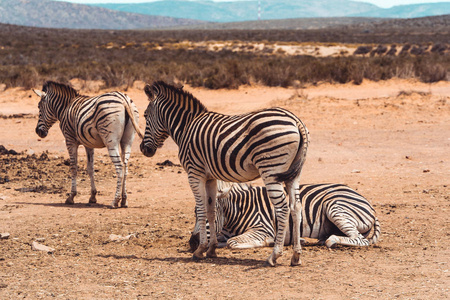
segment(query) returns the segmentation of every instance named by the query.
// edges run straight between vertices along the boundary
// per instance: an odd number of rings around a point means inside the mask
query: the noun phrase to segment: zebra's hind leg
[[[97,202],[96,197],[97,192],[94,179],[94,149],[85,147],[87,156],[87,171],[90,178],[91,188],[91,195],[89,199],[89,203],[95,203]]]
[[[71,186],[71,192],[67,199],[66,199],[65,203],[70,205],[74,204],[74,197],[76,196],[77,192],[77,182],[76,184],[77,176],[77,164],[78,148],[78,144],[72,143],[70,140],[69,142],[66,138],[66,146],[68,150],[70,158],[70,163],[71,181],[72,185]]]
[[[118,145],[114,146],[116,147],[108,147],[108,152],[111,159],[115,167],[117,178],[117,184],[115,196],[111,206],[113,207],[111,208],[118,208],[118,204],[121,197],[123,180],[123,166],[119,152]]]
[[[358,222],[349,214],[342,210],[333,210],[328,216],[329,220],[335,224],[341,232],[347,236],[342,236],[332,235],[325,241],[325,245],[329,248],[331,248],[339,244],[347,246],[367,246],[371,243],[358,231]]]
[[[290,209],[287,202],[283,187],[280,183],[276,182],[270,182],[266,177],[264,181],[267,189],[268,195],[274,207],[277,223],[277,230],[275,238],[275,243],[272,254],[268,258],[266,261],[266,265],[274,267],[277,259],[282,255],[283,251],[285,237],[288,226],[289,217]]]
[[[121,151],[121,156],[122,162],[124,166],[123,173],[123,178],[121,199],[121,207],[125,208],[128,207],[126,187],[126,180],[128,173],[128,164],[131,153],[131,149],[135,134],[135,130],[132,124],[131,120],[129,120],[125,127],[120,143]],[[139,116],[135,110],[134,115],[135,120],[138,120]]]
[[[369,246],[370,244],[371,243],[360,234],[355,238],[353,238],[345,236],[339,236],[333,235],[328,238],[325,242],[325,244],[328,248],[332,248],[338,244],[346,246],[354,246],[356,247]]]
[[[217,185],[217,182],[214,178],[214,180],[208,180],[206,183],[206,197],[207,201],[206,205],[207,209],[207,218],[210,225],[210,237],[209,246],[206,255],[211,258],[217,258],[216,250],[218,243],[215,225],[216,225],[215,221],[216,207]]]
[[[128,207],[127,197],[126,186],[126,180],[128,172],[128,162],[130,157],[131,149],[131,143],[127,144],[125,144],[121,143],[122,152],[121,155],[122,160],[123,164],[123,177],[122,190],[121,199],[122,197],[121,203],[121,207],[124,208]]]
[[[293,236],[293,255],[291,259],[291,266],[297,266],[301,264],[300,256],[302,251],[301,247],[300,226],[302,218],[302,206],[300,198],[299,189],[299,175],[292,180],[286,183],[286,187],[289,197],[289,202],[290,210],[293,221],[292,238]]]

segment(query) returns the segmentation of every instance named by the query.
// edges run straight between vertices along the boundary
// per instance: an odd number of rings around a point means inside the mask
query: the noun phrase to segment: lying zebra
[[[91,182],[91,195],[88,203],[95,203],[97,192],[94,181],[94,148],[102,148],[106,146],[110,157],[115,166],[117,177],[117,186],[115,196],[111,206],[116,209],[121,198],[121,207],[127,207],[127,195],[125,185],[131,148],[135,132],[142,138],[142,134],[138,127],[138,110],[130,98],[125,94],[118,92],[112,92],[93,97],[83,96],[70,86],[50,81],[47,81],[43,86],[42,91],[32,90],[41,98],[38,105],[39,109],[39,118],[36,128],[36,132],[41,139],[46,137],[51,126],[59,120],[60,128],[65,139],[70,158],[70,165],[72,184],[71,194],[66,200],[65,204],[73,204],[77,191],[76,185],[78,148],[80,144],[85,146],[87,157],[87,169]]]
[[[302,204],[302,220],[300,228],[301,236],[316,239],[330,248],[338,244],[349,246],[366,246],[376,243],[380,235],[380,226],[374,210],[370,203],[361,195],[347,186],[340,184],[316,184],[312,185],[300,185],[300,196]],[[216,204],[216,227],[220,237],[220,247],[228,246],[233,249],[240,249],[272,246],[274,242],[275,230],[275,215],[265,187],[252,187],[246,184],[232,184],[218,181],[218,194]],[[189,242],[191,249],[195,250],[198,244],[199,227],[197,221]],[[286,234],[285,245],[291,245],[292,220],[289,221],[289,229]],[[368,237],[372,231],[372,235]]]

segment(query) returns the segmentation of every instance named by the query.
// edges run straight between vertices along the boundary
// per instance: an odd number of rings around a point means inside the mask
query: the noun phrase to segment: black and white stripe
[[[42,91],[33,90],[41,99],[39,103],[39,119],[36,128],[36,133],[42,138],[46,137],[51,126],[59,120],[60,128],[64,136],[69,154],[72,183],[71,193],[65,203],[74,204],[73,199],[77,193],[76,182],[78,149],[79,145],[85,146],[87,157],[87,169],[91,182],[91,195],[88,203],[95,203],[97,190],[94,181],[94,169],[93,165],[94,155],[94,148],[101,148],[106,147],[116,170],[117,176],[117,187],[112,207],[117,207],[121,198],[121,207],[127,207],[127,196],[125,184],[128,168],[128,162],[135,131],[142,137],[137,124],[139,115],[136,107],[127,95],[117,92],[113,92],[93,97],[83,96],[70,86],[49,81],[43,85]],[[121,149],[119,153],[119,145]]]
[[[200,245],[194,253],[194,258],[201,258],[207,249],[207,256],[216,257],[217,238],[214,229],[211,233],[211,241],[209,247],[206,235],[206,218],[213,224],[215,209],[217,179],[235,182],[245,182],[261,177],[265,184],[270,199],[276,209],[277,219],[277,229],[275,246],[273,252],[266,262],[273,267],[283,249],[284,239],[290,212],[297,225],[301,221],[301,208],[299,204],[298,184],[309,141],[308,132],[302,121],[289,111],[281,108],[273,108],[235,116],[225,115],[208,111],[205,106],[188,92],[162,82],[157,82],[144,88],[150,102],[145,113],[146,127],[144,138],[141,144],[141,151],[147,156],[152,157],[167,137],[171,136],[179,147],[179,159],[188,174],[188,180],[195,197],[200,229]],[[294,254],[291,261],[292,266],[300,264],[300,236],[298,230],[293,233],[294,237]],[[286,186],[291,201],[287,201],[282,183]]]
[[[316,239],[330,247],[338,244],[349,246],[367,246],[378,241],[380,234],[380,226],[373,207],[366,198],[346,185],[338,184],[309,184],[300,186],[300,197],[303,211],[300,229],[301,236]],[[276,222],[273,208],[264,187],[254,187],[244,184],[230,186],[225,184],[224,188],[220,189],[217,201],[216,230],[222,238],[223,245],[235,249],[241,249],[270,246],[274,244]],[[190,240],[191,249],[195,248],[198,243],[199,226],[197,221]],[[293,224],[290,219],[285,245],[292,244],[291,232]]]

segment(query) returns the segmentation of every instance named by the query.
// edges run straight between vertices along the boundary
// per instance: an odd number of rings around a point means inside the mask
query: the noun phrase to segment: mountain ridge
[[[450,2],[440,3],[432,3],[416,4],[395,6],[391,8],[382,8],[370,3],[346,0],[320,0],[303,2],[286,0],[262,0],[260,1],[261,20],[304,18],[333,17],[370,17],[393,18],[413,18],[447,14],[450,14]],[[258,1],[240,1],[218,2],[199,0],[195,1],[177,0],[164,0],[144,3],[122,3],[90,4],[97,6],[116,10],[146,14],[176,17],[182,17],[189,16],[189,18],[203,21],[224,23],[225,22],[237,22],[258,20]]]
[[[184,26],[205,23],[201,21],[160,16],[154,16],[117,11],[95,6],[65,2],[44,0],[0,0],[0,23],[26,26],[56,28],[85,29],[156,29],[177,26]]]

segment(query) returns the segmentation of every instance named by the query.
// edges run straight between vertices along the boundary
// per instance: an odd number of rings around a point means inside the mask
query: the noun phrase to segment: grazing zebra
[[[60,121],[60,127],[65,139],[70,158],[70,166],[72,178],[72,186],[71,193],[65,202],[67,204],[73,204],[77,190],[76,186],[78,149],[79,145],[85,146],[87,157],[87,169],[91,182],[91,195],[88,203],[96,203],[96,189],[94,181],[94,148],[100,148],[107,147],[109,155],[115,166],[117,177],[117,187],[112,207],[117,209],[120,198],[122,198],[121,207],[127,207],[127,196],[125,184],[128,168],[128,162],[135,131],[142,137],[141,133],[138,127],[138,119],[139,115],[136,107],[128,96],[122,93],[116,92],[107,93],[94,97],[83,96],[70,86],[50,81],[47,81],[43,86],[42,91],[33,90],[41,99],[39,103],[39,118],[36,128],[37,135],[42,138],[46,137],[50,128],[56,121]],[[119,151],[119,144],[121,149],[121,155]]]
[[[145,91],[150,101],[144,115],[146,119],[145,135],[140,147],[143,154],[151,157],[170,135],[179,147],[179,159],[188,175],[188,180],[196,201],[200,231],[200,245],[194,253],[193,259],[201,259],[205,250],[208,257],[216,257],[215,249],[218,243],[215,231],[212,227],[209,248],[206,233],[206,218],[214,228],[217,179],[234,182],[245,182],[261,177],[267,187],[268,195],[276,210],[277,220],[277,230],[274,248],[266,263],[273,267],[278,257],[282,254],[284,240],[290,212],[298,229],[301,218],[301,208],[298,190],[300,173],[305,160],[309,137],[307,129],[300,119],[290,112],[280,108],[273,108],[235,116],[230,116],[208,111],[206,107],[190,93],[160,81],[145,87]],[[299,230],[293,230],[293,254],[290,265],[300,265],[300,254],[301,250]],[[287,201],[282,183],[286,185],[290,201]]]
[[[316,239],[330,248],[338,244],[349,246],[366,246],[376,243],[380,235],[380,226],[374,210],[370,203],[361,195],[346,185],[338,184],[300,185],[300,197],[302,204],[302,221],[300,227],[301,236]],[[274,242],[276,224],[273,208],[267,194],[266,187],[252,187],[246,184],[229,184],[218,181],[218,193],[216,205],[216,231],[222,238],[221,246],[227,246],[233,249],[240,249],[272,246]],[[191,251],[198,246],[199,225],[197,220],[190,241]],[[288,230],[285,245],[291,244],[293,238]],[[290,220],[289,229],[293,228],[292,220]]]

